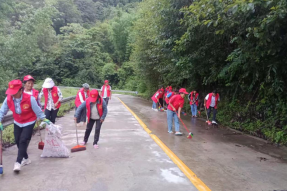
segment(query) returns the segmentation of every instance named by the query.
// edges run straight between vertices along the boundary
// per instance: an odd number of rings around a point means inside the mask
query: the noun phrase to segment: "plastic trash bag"
[[[61,134],[62,127],[54,124],[50,123],[50,125],[46,124],[45,135],[44,147],[41,157],[49,157],[62,158],[66,158],[70,156],[70,151],[64,144],[61,139],[62,133]],[[42,127],[42,122],[41,125]]]

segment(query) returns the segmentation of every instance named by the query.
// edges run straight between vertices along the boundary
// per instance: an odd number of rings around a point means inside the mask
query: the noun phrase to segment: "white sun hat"
[[[51,88],[55,86],[55,85],[54,81],[50,78],[46,78],[42,86],[44,88]]]

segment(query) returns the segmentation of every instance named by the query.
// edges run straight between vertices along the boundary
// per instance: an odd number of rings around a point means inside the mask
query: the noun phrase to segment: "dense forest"
[[[113,88],[131,90],[137,90],[142,96],[149,97],[155,92],[159,85],[171,85],[175,87],[185,87],[189,91],[196,89],[199,93],[202,101],[205,94],[215,89],[221,94],[221,101],[219,108],[218,119],[220,123],[267,139],[277,143],[287,143],[287,105],[286,101],[287,69],[287,0],[124,0],[0,0],[0,87],[3,95],[8,81],[14,78],[21,78],[27,74],[31,74],[39,81],[51,76],[59,85],[74,86],[80,86],[84,81],[95,87],[99,87],[105,78],[109,79]],[[185,110],[190,110],[187,103]]]

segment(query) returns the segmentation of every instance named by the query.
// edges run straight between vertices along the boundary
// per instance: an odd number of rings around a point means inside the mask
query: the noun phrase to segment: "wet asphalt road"
[[[266,141],[225,128],[213,128],[206,130],[207,126],[203,120],[191,118],[190,116],[182,116],[184,122],[194,134],[192,140],[186,138],[187,133],[181,124],[180,127],[185,136],[180,137],[167,133],[166,112],[156,112],[151,109],[151,102],[140,98],[126,95],[119,95],[118,97],[135,112],[138,117],[143,121],[152,132],[156,135],[184,162],[211,190],[218,191],[227,191],[244,190],[257,191],[262,190],[266,191],[273,190],[287,190],[287,151],[286,147],[277,147],[266,143]]]
[[[189,191],[193,191],[198,190],[154,141],[143,129],[138,122],[114,95],[108,106],[108,115],[102,127],[99,145],[100,149],[93,149],[92,140],[94,133],[91,134],[86,151],[72,153],[70,158],[40,158],[42,151],[37,149],[39,140],[39,136],[35,135],[32,139],[28,150],[29,158],[33,161],[30,165],[24,166],[19,174],[15,174],[12,170],[16,158],[17,150],[16,146],[12,146],[4,151],[4,175],[0,175],[0,191],[87,191]],[[73,122],[74,109],[62,118],[57,119],[56,124],[60,124],[63,128],[63,134],[62,139],[68,148],[76,146],[75,129]],[[85,131],[85,126],[79,127],[79,135],[81,141]]]

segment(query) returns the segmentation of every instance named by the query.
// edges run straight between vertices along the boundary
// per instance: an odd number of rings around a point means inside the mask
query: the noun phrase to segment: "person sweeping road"
[[[169,101],[169,103],[167,111],[167,117],[168,129],[168,133],[173,133],[172,129],[172,125],[173,119],[174,117],[175,131],[177,132],[174,134],[179,136],[183,134],[179,131],[180,124],[179,126],[179,121],[181,110],[184,105],[184,98],[187,93],[185,88],[181,88],[179,91],[179,95],[174,95]]]
[[[111,88],[110,84],[109,86],[109,81],[107,80],[105,80],[104,84],[101,88],[101,95],[104,100],[105,100],[106,104],[107,106],[109,102],[109,100],[111,100],[112,93]]]
[[[85,83],[81,86],[83,86],[83,88],[81,88],[78,92],[76,96],[75,102],[75,106],[76,106],[75,110],[77,110],[77,109],[86,99],[87,97],[88,99],[89,93],[89,84]],[[79,126],[81,121],[82,123],[83,121],[83,125],[86,125],[86,110],[82,110],[82,112],[81,112],[79,117],[77,119],[77,126]]]
[[[92,90],[89,96],[85,102],[84,102],[78,107],[74,116],[74,120],[76,121],[83,109],[87,111],[87,115],[88,121],[87,125],[83,142],[80,144],[85,145],[86,145],[88,141],[88,139],[95,123],[96,123],[96,125],[94,139],[93,145],[95,149],[99,148],[98,144],[100,133],[101,127],[104,121],[108,111],[107,106],[104,100],[99,94],[97,90]]]
[[[9,82],[7,91],[6,92],[7,96],[2,105],[0,111],[0,130],[3,130],[2,119],[7,113],[9,109],[13,112],[14,124],[14,134],[15,142],[18,148],[18,155],[13,170],[18,173],[21,169],[21,166],[27,165],[31,163],[31,160],[28,158],[27,149],[32,136],[33,131],[37,118],[41,119],[45,123],[50,124],[49,120],[44,117],[46,117],[38,105],[36,99],[32,96],[28,94],[23,92],[22,82],[19,80],[13,80]]]
[[[197,117],[197,113],[198,101],[199,93],[198,95],[197,91],[192,91],[188,96],[188,98],[190,102],[192,117]]]
[[[159,103],[159,99],[163,97],[163,93],[164,89],[159,89],[151,98],[153,102],[152,107],[152,108],[154,111],[158,111],[157,107],[157,103]]]
[[[205,98],[204,103],[204,107],[208,108],[207,109],[207,115],[208,121],[207,119],[206,123],[210,123],[209,119],[211,111],[212,110],[213,110],[213,114],[212,123],[213,124],[217,125],[216,119],[217,109],[217,105],[219,100],[220,102],[220,98],[219,95],[215,89],[212,93],[207,94],[207,96]]]
[[[43,87],[39,95],[39,99],[41,100],[41,98],[44,94],[45,102],[44,108],[46,117],[53,123],[55,124],[55,119],[56,121],[57,114],[61,105],[61,102],[60,102],[63,98],[62,94],[60,90],[56,85],[55,87],[54,81],[50,78],[46,78],[43,85],[41,86]]]

